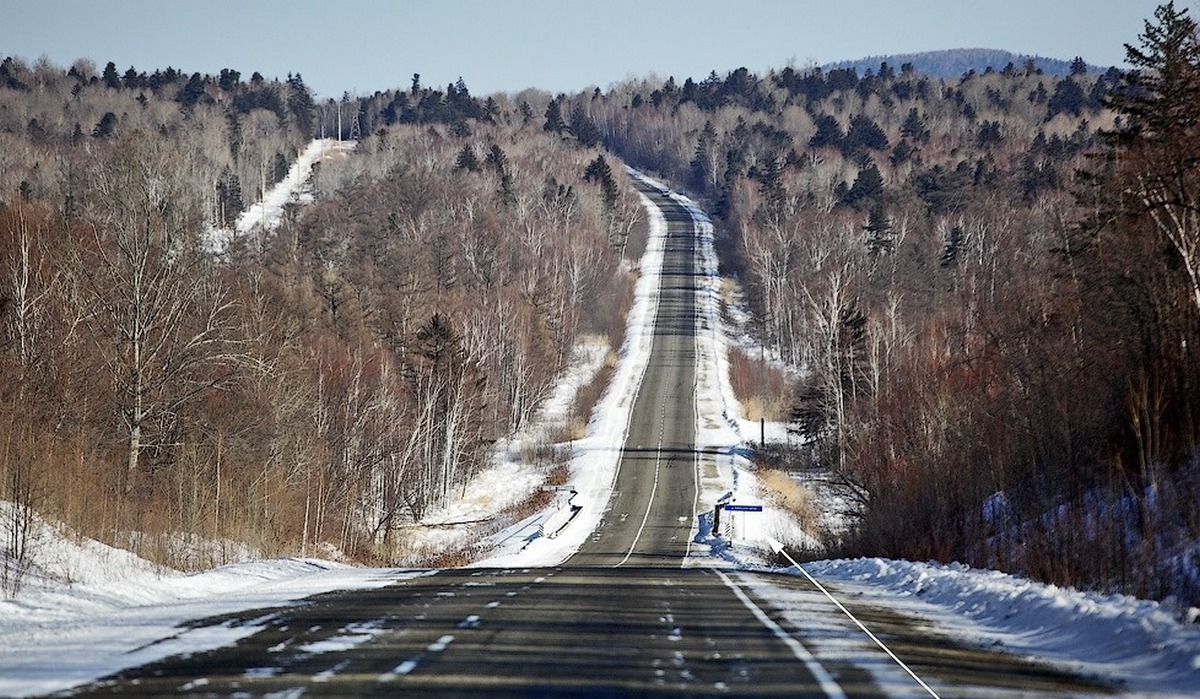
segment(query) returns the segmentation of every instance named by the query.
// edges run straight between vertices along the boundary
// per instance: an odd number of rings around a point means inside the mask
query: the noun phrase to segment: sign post
[[[747,504],[726,503],[717,507],[722,509],[726,512],[737,512],[741,513],[752,512],[763,512],[763,506],[759,504]],[[729,522],[731,531],[730,536],[731,540],[738,532],[734,530],[742,530],[743,526],[734,527],[735,521],[731,515]],[[740,523],[741,519],[736,520]]]

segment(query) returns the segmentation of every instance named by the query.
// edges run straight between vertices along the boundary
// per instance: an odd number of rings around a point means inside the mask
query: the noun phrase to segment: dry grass
[[[579,388],[571,409],[571,415],[562,434],[555,437],[560,441],[570,441],[580,439],[586,436],[586,429],[590,415],[610,383],[619,359],[616,353],[610,350],[603,364],[589,383]]]
[[[770,421],[778,421],[786,419],[790,403],[790,382],[786,373],[769,363],[747,356],[741,349],[734,349],[729,355],[731,385],[736,396],[743,406],[744,417],[751,420],[764,419]]]
[[[790,514],[806,532],[816,536],[818,531],[818,513],[813,502],[813,495],[809,490],[788,475],[785,471],[774,469],[761,469],[756,474],[768,497],[774,505]]]

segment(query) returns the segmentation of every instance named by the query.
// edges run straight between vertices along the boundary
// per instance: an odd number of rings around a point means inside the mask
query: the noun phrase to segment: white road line
[[[939,695],[927,684],[905,663],[857,618],[802,566],[784,550],[783,544],[772,538],[767,538],[772,549],[784,556],[816,587],[882,649],[922,687],[935,699],[940,699]]]
[[[711,569],[757,619],[788,647],[796,658],[803,662],[826,695],[832,699],[845,699],[846,695],[840,686],[810,652],[795,638],[775,622],[742,591],[740,587],[718,568]]]
[[[629,560],[640,538],[647,523],[650,512],[653,508],[654,500],[658,485],[663,444],[662,439],[662,431],[660,425],[660,437],[656,456],[653,485],[644,515],[641,523],[629,550],[622,560],[612,567],[616,568],[621,566]]]

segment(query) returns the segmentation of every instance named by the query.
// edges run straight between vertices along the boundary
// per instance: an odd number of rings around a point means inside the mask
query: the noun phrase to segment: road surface
[[[688,211],[647,185],[644,190],[663,210],[669,227],[651,357],[636,399],[612,500],[600,527],[573,557],[560,566],[546,569],[445,570],[376,590],[329,593],[302,605],[195,622],[195,626],[250,623],[263,628],[235,645],[133,669],[79,690],[84,695],[240,696],[483,695],[528,696],[654,694],[789,696],[881,696],[888,692],[920,696],[916,683],[880,689],[868,673],[844,657],[813,658],[804,628],[795,628],[743,587],[744,575],[702,567],[683,567],[697,511],[697,471],[704,457],[694,447],[695,334],[697,321],[695,226]],[[988,696],[990,689],[1009,686],[1033,693],[1092,688],[1003,656],[962,649],[929,636],[913,622],[881,609],[856,609],[946,696]],[[866,637],[853,634],[845,640],[859,654],[873,652]],[[809,588],[793,576],[768,576],[777,585]]]

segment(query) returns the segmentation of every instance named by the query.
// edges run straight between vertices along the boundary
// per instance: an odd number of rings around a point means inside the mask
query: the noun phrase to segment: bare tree
[[[127,436],[127,488],[131,488],[138,471],[141,453],[154,439],[146,430],[169,423],[182,405],[229,378],[234,360],[232,311],[234,306],[201,247],[202,205],[188,192],[184,167],[167,143],[136,134],[124,140],[97,169],[93,178],[91,238],[79,246],[75,262],[87,285],[90,313],[87,320],[112,377],[115,401]]]

